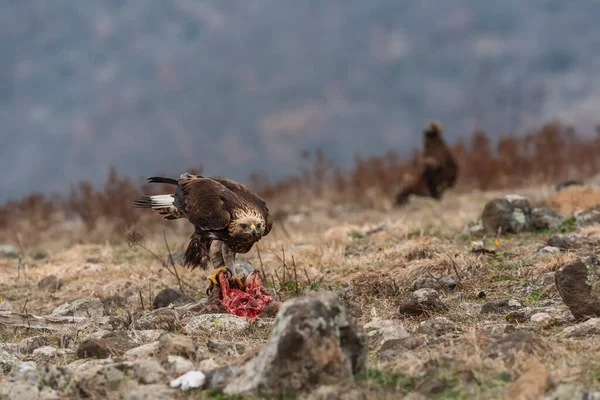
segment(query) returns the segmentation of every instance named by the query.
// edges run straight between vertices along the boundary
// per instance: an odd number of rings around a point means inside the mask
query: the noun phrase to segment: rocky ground
[[[304,398],[308,399],[367,398],[600,399],[600,262],[596,255],[600,237],[600,213],[591,206],[600,203],[600,190],[578,186],[561,189],[541,188],[513,192],[449,194],[440,202],[417,198],[401,210],[362,210],[318,204],[290,213],[257,248],[239,260],[238,268],[240,276],[257,267],[264,275],[273,301],[255,321],[225,314],[216,301],[203,293],[206,282],[201,272],[184,270],[179,264],[188,231],[168,235],[181,286],[175,276],[162,235],[148,235],[130,247],[126,242],[101,245],[75,245],[20,249],[8,245],[0,247],[0,369],[0,399],[167,399]]]

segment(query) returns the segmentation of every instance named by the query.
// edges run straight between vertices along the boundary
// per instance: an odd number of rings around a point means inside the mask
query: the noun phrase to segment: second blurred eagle
[[[169,220],[185,218],[194,225],[195,230],[190,239],[184,258],[184,265],[196,268],[206,269],[210,263],[214,270],[209,279],[208,292],[214,285],[218,285],[218,273],[229,272],[233,283],[243,289],[243,283],[231,273],[236,253],[247,253],[255,244],[270,232],[273,223],[266,202],[244,185],[229,179],[217,176],[209,177],[184,173],[177,179],[161,177],[148,177],[150,183],[170,184],[176,186],[173,194],[167,194],[138,197],[133,204],[139,208],[151,208]]]

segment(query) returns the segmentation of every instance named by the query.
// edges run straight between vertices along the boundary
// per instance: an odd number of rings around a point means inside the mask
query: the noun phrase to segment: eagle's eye
[[[248,227],[248,225],[246,224],[241,224],[241,228],[243,229],[247,229]]]

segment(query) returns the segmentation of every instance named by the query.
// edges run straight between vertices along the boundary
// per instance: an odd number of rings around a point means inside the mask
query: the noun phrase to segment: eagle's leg
[[[230,287],[237,287],[243,290],[244,286],[240,279],[233,274],[232,270],[235,257],[235,253],[231,252],[227,246],[223,242],[214,240],[211,244],[209,252],[210,256],[210,260],[214,270],[214,272],[208,277],[209,281],[206,293],[209,294],[215,286],[220,287],[218,280],[219,275],[222,271],[230,282]]]
[[[236,253],[232,251],[224,242],[221,247],[222,255],[225,265],[233,271],[236,255]],[[232,273],[229,279],[230,283],[234,283],[240,290],[244,290],[245,288],[243,283],[240,278]]]
[[[209,281],[206,291],[207,296],[209,295],[212,290],[215,286],[218,287],[220,286],[218,278],[219,275],[222,271],[226,277],[228,273],[230,277],[230,280],[233,275],[232,271],[228,268],[223,266],[223,267],[218,268],[208,277]]]

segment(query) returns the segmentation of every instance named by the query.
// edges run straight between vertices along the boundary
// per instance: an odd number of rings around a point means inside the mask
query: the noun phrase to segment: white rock
[[[193,318],[184,328],[187,333],[192,333],[201,331],[212,332],[225,331],[234,333],[237,332],[241,332],[245,330],[249,327],[249,323],[245,318],[227,314],[205,314]]]
[[[219,365],[215,362],[213,358],[209,358],[204,360],[203,360],[198,363],[198,369],[202,371],[209,371],[214,369],[219,368]]]
[[[153,358],[158,352],[159,342],[155,340],[155,342],[150,343],[130,349],[124,353],[124,358],[128,360],[132,360],[145,359]]]
[[[536,323],[542,323],[550,320],[554,317],[548,313],[544,312],[540,312],[531,316],[530,321]]]
[[[170,387],[173,388],[180,387],[184,391],[195,388],[201,388],[205,384],[206,380],[206,376],[202,371],[190,371],[175,379],[170,382]]]

